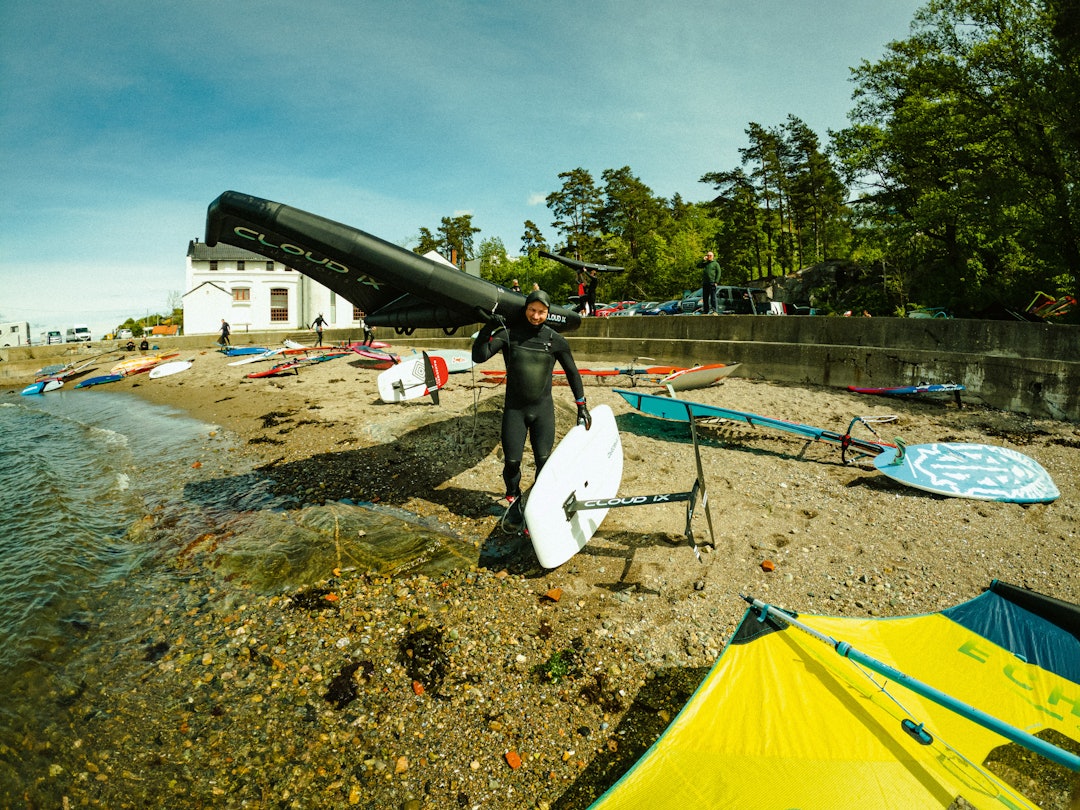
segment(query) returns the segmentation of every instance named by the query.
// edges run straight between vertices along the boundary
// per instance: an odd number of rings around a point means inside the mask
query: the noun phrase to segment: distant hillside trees
[[[890,266],[901,295],[970,312],[1001,301],[1023,307],[1036,291],[1076,294],[1080,260],[1077,177],[1080,166],[1078,107],[1080,84],[1074,6],[1061,2],[1003,3],[998,0],[934,0],[917,13],[911,38],[890,44],[886,57],[855,69],[855,107],[850,114],[851,126],[833,135],[835,153],[846,178],[861,189],[863,204],[855,206],[860,244],[868,247]],[[1064,14],[1073,14],[1072,25],[1066,24]]]
[[[880,60],[863,63],[852,71],[855,88],[849,126],[829,134],[827,145],[796,115],[776,126],[749,123],[737,165],[721,166],[700,176],[714,196],[702,204],[658,196],[627,166],[603,170],[598,179],[582,166],[557,174],[559,187],[545,197],[556,237],[549,242],[535,221],[525,222],[521,259],[506,264],[487,262],[483,272],[497,281],[537,282],[559,297],[577,293],[573,270],[537,256],[540,249],[627,269],[601,278],[600,300],[664,300],[700,286],[697,264],[706,250],[716,251],[727,285],[771,278],[826,264],[844,269],[835,276],[845,288],[819,291],[831,307],[890,314],[916,303],[973,315],[997,305],[1021,311],[1040,290],[1054,297],[1080,293],[1080,10],[1067,0],[930,0],[916,14],[909,38],[891,43]],[[473,257],[471,217],[445,219],[437,235],[421,229],[421,246],[458,247],[461,260]]]

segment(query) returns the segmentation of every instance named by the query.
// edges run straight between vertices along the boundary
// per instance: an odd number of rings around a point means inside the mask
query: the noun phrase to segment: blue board
[[[109,374],[94,377],[81,381],[74,386],[76,388],[83,388],[119,381],[124,379],[124,375],[120,374]]]
[[[619,394],[634,408],[649,415],[684,422],[689,421],[688,412],[695,418],[720,418],[740,422],[757,427],[765,427],[798,435],[808,439],[830,443],[853,449],[863,454],[876,455],[890,445],[857,438],[837,432],[788,421],[736,410],[664,396],[653,395],[619,389],[615,389],[615,393]]]
[[[788,432],[811,439],[833,443],[875,456],[873,461],[876,468],[894,480],[922,490],[946,496],[1021,503],[1051,502],[1061,495],[1047,472],[1033,459],[1012,449],[980,444],[945,443],[907,446],[898,462],[899,449],[891,445],[863,440],[810,426],[700,403],[616,389],[630,405],[646,414],[687,422],[689,411],[695,417],[717,417]]]
[[[1043,503],[1055,501],[1061,494],[1047,472],[1035,459],[1008,448],[979,444],[957,443],[936,443],[904,447],[903,452],[895,448],[886,449],[872,461],[880,472],[901,483],[936,494],[982,500],[1022,503]]]
[[[923,383],[918,385],[890,387],[870,387],[848,386],[848,390],[858,393],[884,395],[911,395],[929,393],[951,393],[965,391],[965,386],[961,384],[951,383],[931,384]]]

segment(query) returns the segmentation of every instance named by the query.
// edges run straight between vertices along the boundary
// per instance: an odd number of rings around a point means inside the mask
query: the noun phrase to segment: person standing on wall
[[[721,270],[712,251],[708,251],[699,266],[702,271],[701,279],[702,289],[702,300],[703,314],[717,314],[717,289],[720,279]]]
[[[587,270],[586,303],[586,308],[585,315],[595,315],[596,311],[596,292],[599,280],[598,271],[594,268]]]
[[[320,313],[312,324],[311,328],[315,330],[317,335],[317,347],[321,347],[322,343],[323,333],[326,322],[323,317],[322,313]]]

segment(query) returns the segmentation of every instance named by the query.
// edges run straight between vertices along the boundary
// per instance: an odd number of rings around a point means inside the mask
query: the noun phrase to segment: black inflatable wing
[[[600,264],[588,263],[551,253],[540,249],[537,253],[542,257],[547,258],[563,264],[577,271],[597,270],[599,272],[621,272],[626,269],[622,267],[610,266]]]
[[[307,275],[367,313],[367,322],[374,326],[391,326],[403,331],[418,328],[441,328],[447,330],[477,322],[476,308],[512,319],[524,308],[525,296],[419,255],[360,230],[280,203],[228,190],[210,204],[207,214],[205,241],[210,247],[222,242],[259,253]],[[559,332],[575,329],[580,325],[580,314],[566,308],[552,306],[547,323]]]

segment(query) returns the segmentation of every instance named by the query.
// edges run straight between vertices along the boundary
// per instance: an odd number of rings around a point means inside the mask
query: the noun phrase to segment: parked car
[[[641,310],[640,315],[675,315],[681,312],[680,299],[675,299],[660,303],[654,303],[647,307]]]
[[[116,339],[121,340],[133,339],[133,331],[130,329],[123,328],[125,329],[119,329],[116,335]]]
[[[612,313],[612,316],[634,316],[643,314],[643,310],[648,307],[656,306],[658,302],[637,302],[623,308]]]
[[[718,286],[716,291],[717,295],[717,311],[726,314],[757,314],[759,310],[755,297],[755,291],[748,287]],[[700,288],[681,300],[680,307],[683,313],[702,312],[702,289]]]
[[[620,303],[598,303],[596,304],[595,315],[598,317],[607,317],[622,308]]]
[[[83,324],[75,324],[73,327],[66,330],[65,342],[91,342],[92,336],[89,327]]]
[[[56,344],[62,344],[64,341],[64,335],[58,330],[49,330],[45,333],[42,333],[42,342],[47,345]]]

